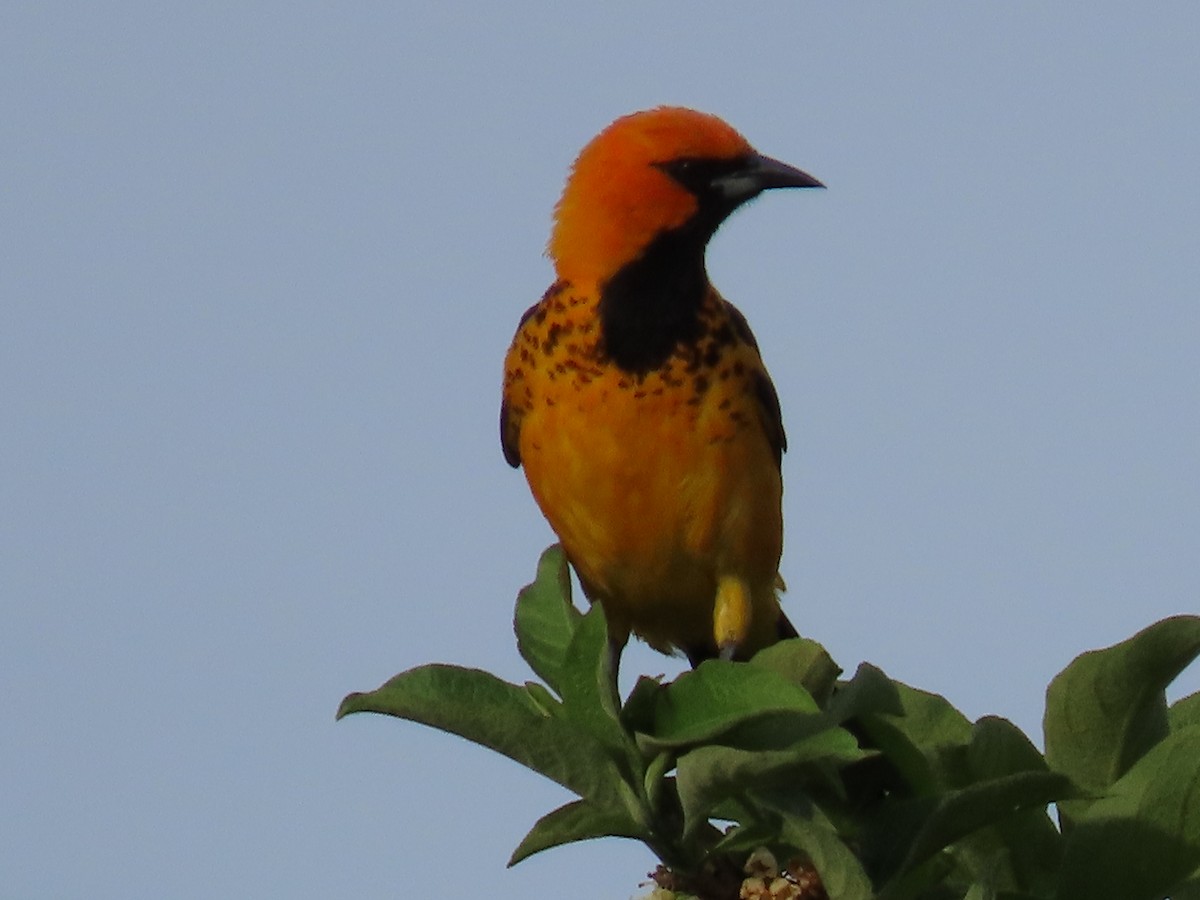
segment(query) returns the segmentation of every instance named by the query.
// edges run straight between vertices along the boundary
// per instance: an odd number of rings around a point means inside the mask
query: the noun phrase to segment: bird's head
[[[561,279],[603,282],[624,266],[640,257],[655,238],[674,229],[688,229],[700,252],[721,222],[736,208],[768,188],[823,186],[814,178],[786,164],[758,154],[738,132],[717,117],[682,107],[661,107],[620,117],[590,142],[576,160],[558,206],[548,250]]]

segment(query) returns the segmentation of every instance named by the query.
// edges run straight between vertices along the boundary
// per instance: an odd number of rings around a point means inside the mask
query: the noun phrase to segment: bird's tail
[[[777,622],[777,636],[778,640],[784,640],[792,638],[796,638],[800,636],[795,627],[781,609]]]

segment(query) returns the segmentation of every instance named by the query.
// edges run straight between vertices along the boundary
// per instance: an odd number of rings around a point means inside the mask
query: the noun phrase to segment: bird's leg
[[[626,640],[610,636],[608,642],[608,666],[610,670],[610,677],[613,684],[616,684],[618,677],[620,660]]]
[[[732,660],[738,649],[745,643],[751,627],[752,609],[749,590],[744,580],[736,576],[724,575],[719,578],[714,606],[713,621],[715,642],[721,659]]]

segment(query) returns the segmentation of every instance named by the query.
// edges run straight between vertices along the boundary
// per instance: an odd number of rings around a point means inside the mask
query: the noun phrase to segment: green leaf
[[[519,592],[514,613],[514,627],[520,654],[535,672],[554,690],[558,691],[558,680],[571,640],[582,614],[572,605],[570,578],[566,558],[560,546],[556,544],[544,551],[539,560],[535,580]]]
[[[549,848],[579,841],[610,836],[638,839],[645,839],[646,833],[628,814],[623,807],[602,805],[584,800],[579,800],[565,805],[542,817],[522,840],[511,856],[508,865],[512,866],[536,853]]]
[[[627,731],[647,733],[653,729],[658,696],[664,688],[659,677],[651,677],[643,675],[639,677],[621,710],[621,721]]]
[[[972,726],[969,746],[959,749],[958,772],[966,787],[944,792],[932,787],[925,795],[906,799],[898,794],[866,820],[862,838],[862,858],[877,877],[890,879],[888,896],[915,896],[935,871],[925,864],[944,847],[953,843],[956,858],[973,873],[988,872],[993,887],[1015,887],[1047,893],[1052,889],[1061,851],[1059,835],[1046,814],[1046,804],[1072,792],[1072,786],[1066,777],[1048,772],[1044,760],[1020,730],[1002,718],[988,717]],[[950,727],[949,734],[958,739],[957,725]]]
[[[769,715],[779,718],[800,719],[821,728],[818,706],[808,692],[775,672],[743,663],[709,660],[690,672],[686,672],[659,692],[656,698],[653,734],[638,736],[639,744],[647,754],[668,748],[679,748],[711,741],[739,726]]]
[[[443,665],[427,665],[399,674],[374,692],[349,694],[338,709],[338,719],[351,713],[372,712],[403,718],[458,735],[503,754],[587,798],[617,806],[619,773],[610,754],[589,732],[563,717],[548,715],[524,688],[505,682],[486,672]]]
[[[802,740],[785,751],[750,751],[720,746],[704,746],[693,749],[678,758],[676,779],[678,791],[685,818],[684,831],[687,836],[706,820],[709,812],[723,800],[758,788],[787,786],[791,792],[804,782],[804,769],[815,769],[817,763],[839,766],[856,761],[864,756],[852,735],[840,728],[831,728]]]
[[[1200,900],[1200,868],[1187,881],[1172,889],[1171,896],[1171,900]]]
[[[945,866],[933,862],[945,848],[976,835],[980,830],[1004,822],[1022,810],[1043,810],[1046,805],[1072,790],[1069,780],[1057,773],[1025,772],[1001,777],[943,793],[890,801],[868,819],[860,837],[861,857],[878,881],[887,881],[880,897],[895,898],[917,896]]]
[[[588,731],[617,757],[629,757],[636,767],[640,760],[636,748],[620,722],[619,698],[613,668],[613,661],[603,609],[596,604],[582,618],[568,647],[559,675],[559,687],[567,717]]]
[[[1173,732],[1135,763],[1126,774],[1111,786],[1108,795],[1094,802],[1077,820],[1067,839],[1057,899],[1066,900],[1084,897],[1094,900],[1157,900],[1172,893],[1200,869],[1200,726],[1192,726]]]
[[[994,824],[1022,810],[1043,809],[1050,803],[1072,795],[1073,787],[1067,777],[1051,772],[1022,772],[975,784],[963,789],[951,791],[942,796],[914,838],[901,868],[901,873],[916,868],[944,848],[986,826]]]
[[[827,707],[828,714],[839,723],[874,713],[903,714],[903,709],[896,684],[879,669],[867,663],[861,663],[851,680],[838,685]]]
[[[530,698],[545,715],[558,715],[562,713],[562,704],[541,682],[525,681],[524,687]]]
[[[643,780],[643,793],[647,800],[648,807],[652,810],[660,809],[663,802],[665,790],[668,784],[667,773],[673,769],[675,764],[675,757],[672,752],[664,751],[650,760],[647,766]]]
[[[902,731],[918,746],[927,751],[966,745],[972,740],[973,730],[971,722],[941,695],[914,688],[899,682],[893,682],[897,690],[902,709],[902,715],[891,717]]]
[[[1200,616],[1177,616],[1160,621],[1113,647],[1081,654],[1048,687],[1044,720],[1046,756],[1051,768],[1066,774],[1088,793],[1100,795],[1169,732],[1165,688],[1200,652]],[[1088,801],[1082,800],[1059,807],[1066,825],[1086,809]]]
[[[965,783],[961,757],[972,737],[972,727],[969,721],[942,696],[910,687],[899,682],[892,682],[901,710],[900,714],[882,713],[866,713],[858,716],[862,728],[874,746],[881,750],[893,763],[913,790],[920,794],[935,793],[944,788]]]
[[[764,649],[754,656],[749,664],[776,672],[788,680],[802,687],[823,707],[830,697],[841,670],[821,645],[815,641],[803,638],[796,638],[779,642]]]
[[[793,808],[774,806],[765,807],[779,818],[778,837],[780,841],[804,853],[812,860],[830,900],[874,900],[875,895],[872,883],[855,854],[847,845],[827,818],[815,807],[801,802]]]
[[[1049,771],[1045,759],[1024,733],[1007,719],[995,716],[984,716],[973,725],[966,761],[972,782],[1028,771]]]
[[[779,830],[777,821],[769,821],[767,816],[758,811],[752,813],[744,806],[739,805],[736,810],[732,810],[727,818],[738,823],[727,830],[714,847],[714,852],[736,855],[748,855],[758,848],[779,843]]]
[[[1169,726],[1172,731],[1180,730],[1186,727],[1200,724],[1200,692],[1192,694],[1177,701],[1168,709],[1168,716]]]
[[[1062,836],[1053,824],[1045,808],[1028,808],[994,821],[991,835],[974,843],[980,844],[980,853],[990,861],[1002,862],[1011,882],[1023,889],[1048,897],[1054,888],[1062,854]],[[997,717],[984,717],[975,724],[966,759],[971,781],[983,781],[1022,772],[1048,772],[1045,760],[1023,732],[1007,720]]]

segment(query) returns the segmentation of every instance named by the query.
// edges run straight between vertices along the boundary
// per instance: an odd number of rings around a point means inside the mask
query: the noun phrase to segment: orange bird
[[[523,466],[530,487],[592,602],[602,604],[616,650],[634,633],[662,652],[683,651],[693,664],[710,657],[742,659],[796,631],[778,606],[779,565],[782,549],[781,458],[786,446],[779,401],[745,317],[712,287],[705,266],[705,247],[726,216],[766,189],[823,186],[807,173],[757,153],[738,132],[714,116],[684,108],[662,107],[619,118],[586,146],[575,163],[557,209],[548,249],[558,277],[541,300],[524,314],[506,358],[500,425],[503,454],[512,467]]]

